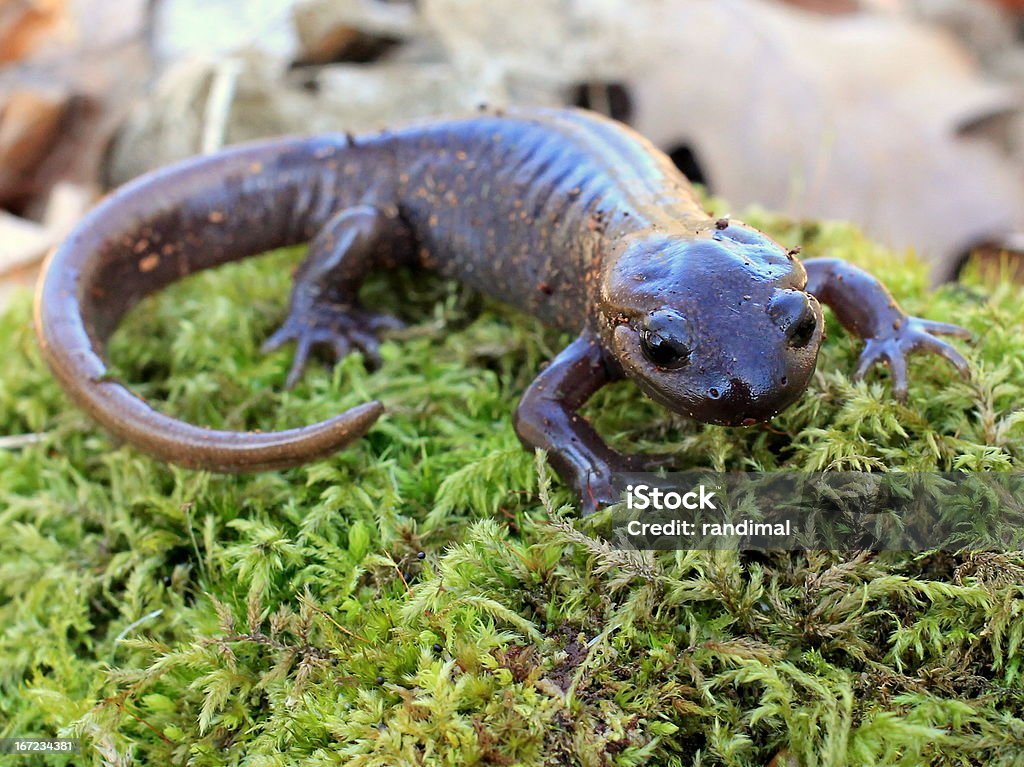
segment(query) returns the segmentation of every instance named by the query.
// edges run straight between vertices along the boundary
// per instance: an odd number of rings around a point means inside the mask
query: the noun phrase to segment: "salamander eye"
[[[659,368],[668,369],[678,369],[687,363],[690,355],[690,349],[679,340],[645,329],[640,332],[640,344],[642,353],[648,360]]]
[[[793,327],[789,335],[789,339],[792,345],[797,348],[803,348],[809,344],[817,328],[817,321],[813,313],[808,312]]]

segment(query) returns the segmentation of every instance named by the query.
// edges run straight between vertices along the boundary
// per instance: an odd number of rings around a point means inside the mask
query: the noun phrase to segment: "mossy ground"
[[[406,276],[372,283],[373,304],[403,308],[413,328],[384,347],[384,369],[367,375],[357,357],[309,373],[293,393],[280,393],[289,351],[260,356],[257,345],[283,316],[290,269],[301,253],[275,254],[190,279],[135,311],[111,349],[120,374],[167,411],[197,423],[241,429],[294,426],[325,417],[373,396],[385,400],[389,413],[364,441],[335,457],[294,470],[243,477],[181,471],[114,444],[66,400],[36,354],[27,297],[0,319],[0,434],[43,433],[43,443],[0,453],[0,736],[80,735],[83,755],[38,759],[46,764],[303,766],[308,765],[767,765],[782,749],[802,765],[1024,765],[1024,687],[1020,646],[1024,630],[1024,555],[766,554],[687,552],[632,556],[603,548],[563,505],[572,499],[557,482],[549,498],[533,456],[521,449],[510,425],[515,401],[540,365],[566,341],[527,318],[444,283]],[[964,324],[978,336],[967,352],[976,375],[965,383],[938,357],[915,357],[909,404],[893,403],[884,371],[860,385],[848,381],[859,346],[830,320],[829,335],[809,394],[767,427],[730,430],[677,421],[626,384],[603,391],[586,410],[623,450],[674,450],[680,467],[995,470],[1019,468],[1024,457],[1024,305],[1015,286],[966,284],[927,293],[924,270],[868,243],[846,226],[792,225],[755,212],[747,218],[807,254],[847,257],[876,271],[911,312]]]

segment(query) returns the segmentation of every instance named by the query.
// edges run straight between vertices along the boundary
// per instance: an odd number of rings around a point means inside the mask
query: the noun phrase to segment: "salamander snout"
[[[769,303],[767,308],[768,314],[785,335],[788,345],[798,349],[806,347],[814,337],[819,321],[820,309],[814,297],[800,290],[786,289],[779,290]]]
[[[692,307],[664,305],[614,326],[608,347],[624,370],[649,396],[676,412],[707,422],[726,425],[744,425],[769,420],[801,396],[813,372],[824,329],[821,305],[814,297],[796,288],[768,286],[759,296],[754,289],[740,303],[738,312],[731,303],[703,303]]]

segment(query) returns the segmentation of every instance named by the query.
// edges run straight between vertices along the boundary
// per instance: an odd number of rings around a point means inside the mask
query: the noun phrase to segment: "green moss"
[[[118,373],[168,412],[211,427],[266,429],[300,425],[377,396],[389,413],[365,440],[341,454],[301,469],[246,477],[223,477],[171,468],[112,442],[66,400],[35,354],[27,295],[0,319],[0,434],[44,433],[44,442],[0,453],[0,736],[80,735],[84,764],[295,765],[766,765],[782,748],[804,765],[1019,764],[1024,760],[1024,684],[1022,678],[1024,556],[777,554],[743,557],[723,551],[632,555],[606,548],[562,507],[572,499],[520,447],[510,425],[514,403],[539,366],[566,341],[523,316],[439,282],[401,276],[372,283],[373,303],[401,307],[413,324],[404,336],[383,346],[384,368],[368,375],[357,356],[307,375],[295,392],[280,393],[289,351],[260,357],[257,345],[283,316],[290,270],[301,254],[279,253],[190,279],[135,311],[111,348]],[[695,425],[670,417],[626,384],[603,391],[586,410],[623,450],[675,450],[681,467],[1003,469],[1022,465],[1024,434],[1018,403],[1024,400],[1024,306],[1015,287],[950,286],[929,294],[921,266],[901,261],[842,225],[793,225],[756,212],[747,218],[808,254],[844,256],[877,272],[911,312],[967,325],[979,339],[966,349],[976,376],[965,383],[935,357],[914,358],[910,403],[893,403],[884,371],[857,385],[848,380],[859,347],[833,323],[809,394],[768,427],[732,430]]]

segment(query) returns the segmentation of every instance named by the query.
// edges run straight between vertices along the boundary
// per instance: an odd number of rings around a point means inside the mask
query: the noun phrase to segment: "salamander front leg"
[[[940,354],[952,363],[965,378],[970,374],[968,362],[952,345],[939,339],[935,335],[949,335],[970,339],[970,332],[956,325],[931,321],[907,315],[881,283],[867,272],[839,259],[813,259],[802,262],[808,273],[807,291],[832,308],[840,322],[846,329],[866,342],[854,376],[858,381],[879,361],[889,366],[895,397],[904,402],[908,391],[906,357],[914,351],[923,350]]]
[[[356,348],[362,352],[369,368],[379,365],[378,332],[403,326],[397,318],[365,309],[358,300],[359,289],[366,275],[375,267],[389,267],[411,262],[413,251],[411,233],[399,218],[374,207],[363,205],[343,210],[333,217],[311,243],[308,254],[296,273],[288,316],[283,324],[263,345],[263,352],[269,352],[290,341],[296,342],[295,356],[285,384],[290,389],[301,375],[313,349],[324,348],[337,361]]]
[[[578,411],[597,390],[620,377],[612,373],[605,359],[603,350],[595,336],[585,332],[558,355],[533,381],[523,396],[515,414],[515,428],[520,439],[527,448],[540,448],[546,451],[550,462],[563,480],[572,486],[579,496],[583,514],[589,514],[601,507],[621,500],[610,480],[616,472],[644,470],[652,458],[645,456],[626,456],[610,448]]]

